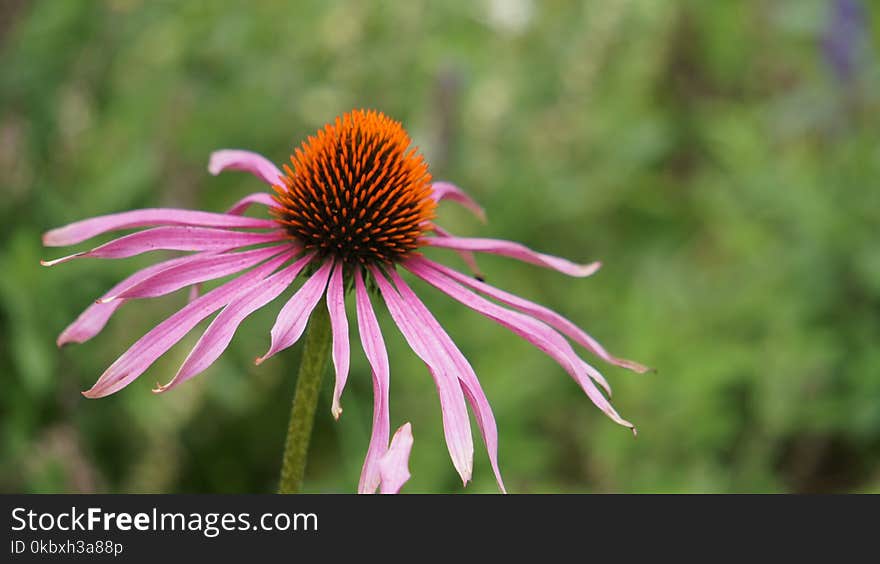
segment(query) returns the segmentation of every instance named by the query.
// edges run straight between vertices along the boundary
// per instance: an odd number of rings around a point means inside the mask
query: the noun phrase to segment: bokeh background
[[[298,347],[256,369],[251,361],[264,350],[280,300],[247,320],[227,353],[205,374],[167,395],[151,395],[152,384],[169,379],[198,337],[196,331],[131,386],[107,399],[87,400],[79,395],[139,336],[185,303],[185,293],[126,305],[91,343],[57,350],[54,338],[94,298],[155,255],[117,261],[83,260],[46,270],[37,264],[64,251],[40,248],[41,231],[88,216],[154,205],[219,210],[263,186],[248,174],[207,175],[207,157],[214,149],[241,146],[283,162],[294,145],[340,113],[359,107],[377,108],[402,121],[431,162],[434,176],[463,186],[486,207],[491,222],[484,226],[451,203],[440,206],[442,224],[459,235],[507,238],[577,260],[603,259],[603,271],[583,281],[496,257],[480,260],[490,282],[553,307],[581,324],[613,352],[655,366],[658,372],[638,375],[597,363],[612,383],[616,408],[640,427],[637,440],[599,413],[558,365],[515,336],[418,282],[416,288],[474,365],[498,417],[502,469],[512,492],[880,492],[880,74],[877,62],[880,11],[868,0],[668,0],[385,2],[81,2],[4,0],[0,5],[0,404],[0,490],[7,492],[272,492],[276,482],[299,354]],[[380,307],[392,368],[392,426],[411,420],[416,437],[408,492],[495,492],[493,475],[478,443],[474,482],[462,490],[443,443],[438,401],[430,377]],[[356,351],[340,423],[331,420],[328,376],[307,475],[308,492],[354,492],[369,436],[372,391],[366,361]],[[429,254],[461,266],[453,253],[434,249]]]

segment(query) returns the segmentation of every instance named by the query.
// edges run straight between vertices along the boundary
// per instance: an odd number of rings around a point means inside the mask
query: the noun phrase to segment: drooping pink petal
[[[261,155],[250,151],[229,149],[216,151],[211,154],[208,169],[211,174],[216,176],[225,169],[244,171],[249,172],[269,185],[279,184],[283,175],[279,169],[270,161]]]
[[[369,267],[372,273],[391,315],[410,347],[427,365],[437,387],[440,400],[444,431],[448,449],[454,466],[465,484],[471,479],[473,460],[473,443],[464,395],[458,376],[459,370],[445,352],[443,345],[438,341],[439,337],[434,331],[426,330],[420,318],[415,315],[411,301],[405,300],[387,280],[377,267]]]
[[[484,280],[484,277],[478,265],[474,253],[467,251],[455,251],[462,259],[471,271],[474,276]],[[433,230],[437,236],[444,237],[454,237],[451,234],[441,227],[434,225]]]
[[[419,264],[407,263],[406,269],[460,302],[514,332],[556,360],[577,382],[595,405],[618,424],[634,429],[633,425],[622,418],[595,386],[584,367],[583,361],[578,357],[565,339],[542,322],[517,312],[508,310],[477,295],[436,271]]]
[[[291,285],[303,268],[315,257],[313,253],[299,259],[291,265],[273,274],[242,295],[230,302],[211,323],[190,353],[172,380],[165,385],[157,387],[153,392],[164,392],[197,375],[212,365],[227,348],[240,324],[251,314],[273,300]]]
[[[226,211],[227,214],[238,215],[243,214],[252,204],[260,204],[271,208],[273,207],[277,207],[277,204],[270,194],[263,192],[256,192],[258,193],[249,194],[238,201]]]
[[[592,337],[573,323],[553,310],[504,291],[483,282],[476,280],[436,262],[419,257],[414,257],[411,261],[430,267],[450,277],[524,313],[541,320],[564,334],[606,362],[641,373],[648,372],[649,368],[633,361],[614,357]]]
[[[303,285],[283,307],[276,319],[275,323],[271,330],[271,344],[269,350],[261,357],[256,360],[256,364],[260,364],[272,356],[296,343],[304,331],[311,313],[324,293],[333,264],[333,259],[328,259]]]
[[[124,304],[126,300],[116,300],[106,304],[103,300],[120,293],[144,280],[149,278],[162,271],[193,260],[198,260],[200,254],[171,259],[155,264],[136,272],[111,288],[100,298],[79,315],[75,321],[62,331],[57,340],[57,345],[62,346],[69,343],[82,343],[88,341],[102,330],[115,311]]]
[[[70,343],[82,343],[88,341],[100,332],[106,325],[112,315],[124,302],[122,299],[111,303],[94,303],[79,315],[76,320],[69,325],[61,332],[56,341],[57,346],[60,347]]]
[[[371,368],[373,384],[374,404],[372,432],[359,483],[358,492],[363,494],[375,492],[381,480],[380,462],[387,451],[390,431],[389,396],[390,380],[388,359],[384,340],[360,271],[355,269],[355,284],[358,327],[362,346]]]
[[[506,491],[498,464],[498,439],[497,428],[493,412],[473,368],[432,314],[400,276],[394,271],[390,271],[389,275],[403,298],[424,330],[435,337],[439,346],[435,353],[443,356],[455,366],[456,373],[466,398],[475,414],[499,488],[504,494]]]
[[[601,386],[611,399],[613,394],[610,385],[601,373],[594,367],[582,359],[580,359],[583,368],[591,379],[596,383]]]
[[[396,431],[391,441],[390,447],[379,463],[381,478],[381,494],[397,494],[410,477],[409,464],[409,458],[413,442],[411,425],[408,421]]]
[[[190,303],[158,325],[135,343],[106,370],[91,389],[82,394],[87,397],[92,398],[104,397],[121,389],[138,377],[163,354],[183,337],[202,320],[250,289],[265,278],[293,255],[292,251],[274,258],[233,280],[216,288]]]
[[[222,251],[240,247],[284,240],[286,236],[283,231],[263,232],[243,232],[211,228],[174,226],[176,227],[159,227],[131,234],[114,240],[88,251],[78,253],[50,261],[40,261],[45,266],[52,266],[78,258],[90,257],[101,258],[125,258],[156,250],[201,251]]]
[[[484,209],[475,202],[471,197],[458,187],[448,182],[434,182],[432,185],[432,198],[436,201],[440,201],[446,199],[457,202],[475,214],[481,221],[486,222],[486,215]]]
[[[152,208],[94,217],[48,231],[43,236],[43,245],[52,247],[73,245],[106,232],[146,226],[191,226],[225,228],[245,228],[268,229],[277,227],[277,223],[272,220],[246,217],[235,215],[176,209]]]
[[[343,277],[344,264],[340,261],[335,267],[329,280],[327,288],[326,300],[331,324],[333,340],[332,353],[332,358],[335,369],[335,382],[331,410],[334,418],[338,419],[342,411],[340,400],[348,376],[350,355],[349,346],[348,323],[345,308],[345,293]]]
[[[553,269],[568,275],[578,277],[590,276],[600,268],[601,262],[594,262],[587,264],[577,264],[561,258],[536,252],[518,243],[502,240],[479,238],[448,237],[427,237],[420,239],[426,245],[463,251],[480,252],[505,256],[533,264]]]
[[[188,286],[234,274],[293,247],[289,245],[275,245],[247,251],[230,253],[201,253],[197,259],[166,269],[142,281],[115,295],[102,299],[103,302],[122,298],[126,299],[162,296]]]

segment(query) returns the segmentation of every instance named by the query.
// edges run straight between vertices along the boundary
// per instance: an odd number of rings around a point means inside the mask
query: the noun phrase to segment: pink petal
[[[595,386],[584,367],[583,361],[576,355],[567,341],[552,329],[541,322],[522,314],[505,309],[471,292],[452,280],[423,265],[407,263],[406,267],[411,272],[455,299],[514,332],[556,360],[578,383],[595,405],[618,424],[634,429],[633,425],[621,417]]]
[[[211,154],[208,169],[211,174],[216,176],[223,170],[229,169],[249,172],[269,185],[275,185],[281,183],[282,173],[272,162],[257,153],[241,150],[219,150]]]
[[[579,359],[583,368],[591,379],[597,384],[601,386],[611,399],[613,394],[609,383],[597,369],[585,361]]]
[[[647,367],[633,361],[618,358],[611,355],[593,338],[573,323],[556,312],[548,308],[501,290],[483,282],[476,280],[436,262],[417,257],[412,260],[436,270],[450,277],[522,312],[545,322],[607,362],[641,373],[648,371]]]
[[[197,254],[173,259],[161,262],[136,272],[111,288],[107,293],[90,306],[72,323],[62,331],[57,340],[58,347],[70,343],[84,343],[96,335],[101,331],[115,311],[124,304],[126,300],[115,300],[106,304],[103,300],[120,293],[144,280],[149,278],[162,271],[187,262],[198,259],[201,255]]]
[[[262,219],[198,211],[174,209],[151,208],[101,216],[77,222],[46,232],[43,236],[43,245],[52,247],[73,245],[109,231],[148,226],[194,226],[228,228],[248,228],[269,229],[277,227],[277,223],[269,219]]]
[[[212,322],[190,353],[174,377],[167,385],[157,387],[153,392],[164,392],[197,375],[212,365],[227,348],[240,324],[252,313],[268,304],[289,287],[305,266],[315,257],[313,253],[301,258],[291,265],[279,271],[260,282],[252,289],[230,302]]]
[[[397,494],[410,477],[410,472],[408,466],[410,453],[413,443],[411,424],[407,422],[397,430],[392,439],[390,447],[379,463],[381,478],[381,494]]]
[[[379,485],[381,478],[380,462],[387,451],[390,431],[389,396],[389,368],[386,348],[379,325],[374,312],[359,269],[355,269],[355,282],[358,328],[363,349],[371,367],[374,395],[373,423],[370,442],[363,466],[358,488],[359,493],[374,493]]]
[[[89,257],[102,258],[124,258],[156,250],[205,251],[220,251],[257,244],[280,241],[286,238],[283,231],[264,232],[244,232],[198,227],[159,227],[135,233],[116,239],[89,251],[78,253],[50,261],[40,261],[45,266],[51,266],[77,258]]]
[[[436,336],[440,346],[438,353],[444,355],[454,364],[466,398],[475,414],[499,488],[502,492],[506,492],[497,461],[498,438],[496,424],[493,412],[477,377],[468,361],[445,331],[412,290],[394,270],[389,273],[401,295],[418,319],[420,325],[428,332]]]
[[[590,276],[600,268],[601,263],[597,262],[582,265],[573,263],[565,259],[536,252],[520,244],[508,241],[492,239],[453,237],[428,237],[422,238],[422,242],[427,245],[463,251],[469,251],[480,252],[505,256],[526,262],[553,269],[572,276],[581,277]]]
[[[406,300],[393,288],[377,267],[369,267],[394,320],[412,349],[427,365],[437,387],[440,400],[444,431],[448,449],[454,465],[465,484],[470,480],[473,462],[473,445],[465,398],[458,380],[459,369],[448,355],[439,340],[441,336],[436,332],[425,327],[419,317],[415,315],[412,300]]]
[[[227,214],[236,215],[242,215],[252,204],[260,204],[271,208],[279,206],[278,205],[269,193],[261,192],[257,192],[244,197],[231,206],[226,212]]]
[[[474,276],[483,279],[484,277],[476,261],[475,255],[469,251],[455,251],[462,259],[471,271]],[[454,237],[444,229],[434,225],[433,230],[438,237]]]
[[[276,245],[242,252],[218,254],[210,253],[202,253],[194,260],[166,269],[115,295],[102,299],[103,302],[121,298],[141,298],[161,296],[198,283],[219,278],[239,272],[292,247],[288,245]]]
[[[349,367],[349,346],[348,323],[345,308],[345,293],[343,277],[344,264],[340,261],[334,269],[328,284],[326,298],[328,310],[332,328],[333,340],[332,357],[336,376],[331,409],[334,418],[338,419],[342,411],[340,400],[348,375]]]
[[[328,259],[315,274],[311,276],[285,305],[280,312],[271,331],[271,344],[269,350],[261,357],[256,360],[256,364],[260,364],[272,356],[296,343],[306,328],[309,317],[324,293],[333,264],[333,259]]]
[[[207,293],[190,303],[158,325],[135,343],[106,370],[91,389],[82,394],[87,397],[92,398],[104,397],[121,389],[138,377],[163,354],[183,337],[202,320],[250,289],[265,278],[292,256],[293,252],[288,252],[265,263],[235,279]]]
[[[95,303],[91,305],[77,317],[77,319],[63,330],[55,342],[59,347],[71,343],[82,343],[88,341],[100,332],[106,325],[112,315],[124,302],[124,300],[118,300],[111,303]]]
[[[486,214],[482,207],[461,189],[453,184],[445,182],[434,182],[432,185],[432,198],[438,202],[444,199],[454,201],[462,205],[476,215],[481,221],[486,222]]]

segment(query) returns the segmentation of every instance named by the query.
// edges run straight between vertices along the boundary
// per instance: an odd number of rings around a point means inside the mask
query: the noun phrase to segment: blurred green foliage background
[[[555,308],[583,326],[615,353],[655,366],[658,372],[639,376],[596,362],[614,386],[614,405],[640,428],[638,439],[600,414],[558,365],[515,336],[420,283],[414,284],[479,374],[498,419],[502,470],[512,492],[880,492],[880,189],[880,73],[877,65],[879,10],[860,0],[660,0],[387,2],[83,2],[3,0],[0,4],[0,364],[4,386],[0,399],[0,492],[271,492],[275,487],[300,347],[256,368],[251,361],[264,350],[281,299],[245,322],[228,352],[205,374],[167,395],[151,395],[152,384],[168,381],[198,336],[196,331],[123,392],[91,401],[80,395],[134,340],[185,303],[185,293],[123,307],[94,341],[58,350],[54,338],[94,298],[155,255],[118,261],[82,260],[45,270],[37,262],[65,252],[41,247],[41,231],[89,216],[153,205],[218,210],[263,186],[248,174],[207,175],[207,155],[216,148],[247,147],[282,163],[295,145],[337,115],[356,107],[377,108],[402,121],[429,159],[434,176],[464,186],[489,212],[485,227],[451,203],[441,205],[440,223],[459,235],[508,238],[573,260],[603,259],[604,269],[584,281],[492,256],[480,260],[489,282]],[[412,420],[415,438],[408,492],[494,492],[496,485],[479,442],[473,483],[463,490],[445,451],[436,392],[426,371],[379,306],[392,367],[392,426]],[[369,435],[372,390],[366,361],[356,349],[340,422],[331,419],[328,376],[307,475],[308,491],[355,491]],[[437,249],[428,254],[461,267],[454,253]]]

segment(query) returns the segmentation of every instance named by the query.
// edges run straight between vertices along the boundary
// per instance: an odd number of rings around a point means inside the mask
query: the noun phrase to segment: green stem
[[[316,408],[323,377],[326,371],[331,352],[332,336],[329,316],[325,301],[323,299],[315,309],[309,321],[291,412],[282,464],[279,491],[282,494],[301,492]]]

